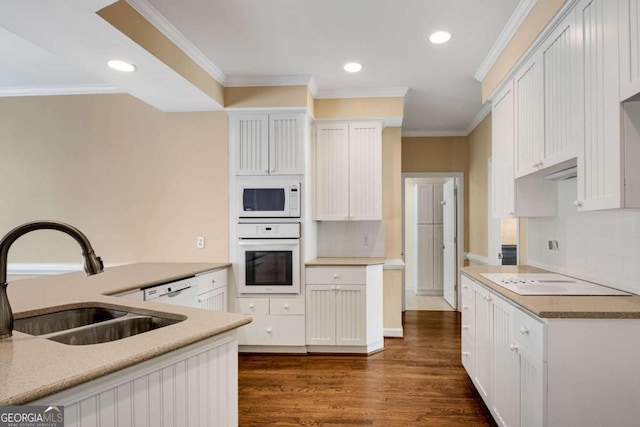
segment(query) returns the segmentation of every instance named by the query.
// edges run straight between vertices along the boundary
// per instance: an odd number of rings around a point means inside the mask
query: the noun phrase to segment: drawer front
[[[250,315],[269,315],[269,298],[235,298],[235,312],[238,313]]]
[[[519,345],[526,348],[532,355],[542,361],[546,361],[546,354],[544,353],[545,331],[545,325],[538,320],[519,309],[515,309],[515,328],[514,332],[515,338]]]
[[[252,322],[238,329],[238,339],[240,345],[257,345],[280,346],[305,346],[305,329],[304,316],[285,316],[255,315]]]
[[[227,277],[227,268],[200,275],[196,277],[198,285],[198,293],[200,294],[222,287],[226,286],[228,282]]]
[[[463,303],[466,301],[473,305],[473,290],[474,282],[470,279],[464,275],[462,275],[461,286],[461,298]]]
[[[366,267],[349,267],[337,266],[335,267],[306,267],[306,283],[311,284],[366,284]]]
[[[270,298],[270,308],[269,313],[272,315],[304,315],[305,305],[305,300],[300,298]]]
[[[461,307],[461,333],[463,337],[469,339],[473,344],[475,336],[475,323],[474,308],[473,304],[467,301],[463,300]]]
[[[475,374],[474,369],[475,371],[474,350],[473,345],[471,341],[464,337],[462,339],[462,351],[461,360],[462,364],[470,377],[473,378]]]

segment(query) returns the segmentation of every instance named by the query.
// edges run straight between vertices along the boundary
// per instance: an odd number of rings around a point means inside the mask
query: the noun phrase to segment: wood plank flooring
[[[460,316],[458,312],[407,311],[405,315],[405,339],[385,339],[385,350],[372,356],[281,356],[241,354],[239,361],[239,426],[375,426],[394,427],[417,426],[496,426],[486,408],[482,403],[460,362]]]

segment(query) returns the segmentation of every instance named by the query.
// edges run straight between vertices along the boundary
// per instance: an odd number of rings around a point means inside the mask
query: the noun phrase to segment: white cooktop
[[[492,282],[520,295],[611,295],[624,296],[630,294],[625,292],[559,274],[551,273],[482,273],[480,274]]]

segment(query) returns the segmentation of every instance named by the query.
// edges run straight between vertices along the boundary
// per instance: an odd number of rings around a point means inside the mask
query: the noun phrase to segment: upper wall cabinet
[[[235,175],[295,175],[304,173],[303,157],[304,123],[304,113],[242,114],[231,115],[230,137],[235,151]]]
[[[575,143],[579,116],[579,111],[576,97],[579,87],[576,77],[578,53],[575,29],[575,15],[573,10],[549,36],[535,54],[520,70],[514,78],[516,151],[515,156],[515,178],[521,177],[576,157]]]
[[[381,123],[373,122],[338,122],[316,124],[315,152],[316,194],[315,219],[339,221],[352,220],[382,220],[382,138]]]
[[[619,0],[619,26],[620,48],[620,100],[624,101],[640,93],[640,0]]]

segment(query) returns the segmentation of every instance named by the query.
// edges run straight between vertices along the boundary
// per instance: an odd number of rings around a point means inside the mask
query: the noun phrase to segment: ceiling
[[[173,0],[128,0],[137,8],[142,6],[159,14],[166,27],[183,35],[192,52],[199,51],[218,73],[215,77],[224,83],[276,80],[285,81],[288,76],[311,76],[317,88],[316,97],[350,97],[398,94],[406,89],[403,134],[465,134],[482,107],[480,85],[474,75],[518,7],[519,0],[235,0],[190,0],[186,3]],[[108,0],[64,0],[67,13],[60,13],[61,3],[42,0],[0,0],[0,94],[47,92],[48,88],[82,89],[78,93],[118,91],[156,96],[147,79],[124,80],[98,67],[87,65],[84,61],[96,56],[91,40],[106,52],[106,46],[119,46],[136,54],[136,45],[114,29],[108,29],[92,11],[113,2]],[[445,29],[453,34],[452,40],[442,46],[428,42],[429,33]],[[349,74],[341,68],[348,61],[357,61],[365,66],[359,74]],[[160,63],[153,65],[161,70],[155,76],[163,87],[172,79]],[[194,93],[197,109],[214,108]],[[70,27],[77,28],[74,37],[60,35]],[[166,110],[184,111],[190,107],[185,102],[180,107]],[[176,91],[183,82],[176,78]]]

